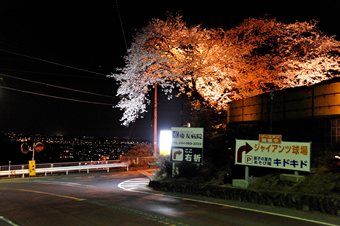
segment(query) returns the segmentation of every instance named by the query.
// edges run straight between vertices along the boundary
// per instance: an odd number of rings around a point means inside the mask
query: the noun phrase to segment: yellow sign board
[[[36,176],[36,167],[35,160],[31,160],[33,161],[29,161],[29,176]]]

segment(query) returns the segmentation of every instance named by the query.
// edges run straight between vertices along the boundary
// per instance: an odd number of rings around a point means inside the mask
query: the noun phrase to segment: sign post
[[[26,154],[30,151],[32,151],[32,159],[33,160],[29,161],[29,176],[36,176],[36,166],[34,158],[35,151],[40,152],[44,149],[45,146],[44,145],[42,142],[35,143],[33,143],[33,150],[28,144],[24,143],[21,146],[21,152],[25,154]]]
[[[9,171],[11,171],[11,161],[9,161]],[[7,176],[10,177],[10,174]]]
[[[29,160],[29,176],[36,176],[36,169],[35,171],[36,167],[35,160],[31,160],[30,162]]]

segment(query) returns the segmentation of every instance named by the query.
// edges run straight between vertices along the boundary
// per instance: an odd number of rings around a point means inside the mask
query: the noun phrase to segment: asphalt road
[[[162,193],[151,190],[147,186],[151,171],[146,170],[141,172],[135,171],[113,171],[108,173],[102,171],[74,173],[68,175],[58,174],[28,178],[0,178],[0,225],[103,225],[240,225],[340,225],[340,218],[323,214],[298,211],[288,209],[215,199],[171,193]]]

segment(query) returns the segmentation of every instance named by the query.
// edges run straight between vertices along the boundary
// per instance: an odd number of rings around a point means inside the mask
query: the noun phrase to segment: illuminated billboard
[[[171,127],[172,136],[172,140],[171,149],[170,160],[174,162],[189,162],[193,163],[202,164],[203,162],[203,128],[179,127]]]
[[[291,170],[302,171],[310,172],[311,160],[310,162],[311,142],[283,142],[280,135],[260,135],[259,140],[240,140],[236,139],[235,158],[235,164],[253,166],[275,168]],[[263,136],[270,136],[264,138]]]

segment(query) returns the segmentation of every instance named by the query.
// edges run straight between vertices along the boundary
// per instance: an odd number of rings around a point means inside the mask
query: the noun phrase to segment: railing
[[[77,171],[86,170],[88,174],[90,169],[106,169],[108,173],[110,168],[118,168],[120,167],[128,169],[128,163],[122,163],[118,160],[107,160],[103,161],[94,161],[72,162],[54,163],[50,163],[36,164],[36,174],[40,173],[44,173],[46,177],[47,173],[60,172],[66,172],[67,175],[69,171]],[[29,168],[28,164],[24,164],[20,165],[12,165],[0,166],[0,176],[21,175],[23,178],[25,174],[29,174]]]
[[[156,158],[154,156],[146,157],[127,156],[121,156],[120,159],[122,162],[126,162],[130,164],[137,164],[139,166],[146,166],[154,164],[156,162]]]

